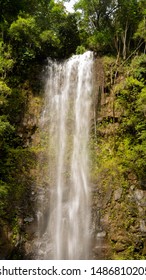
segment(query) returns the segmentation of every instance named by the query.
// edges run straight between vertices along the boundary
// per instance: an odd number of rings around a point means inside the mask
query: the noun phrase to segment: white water
[[[47,161],[47,169],[48,181],[41,197],[42,201],[42,206],[39,210],[38,214],[39,220],[39,227],[38,250],[37,254],[39,259],[87,259],[89,254],[90,234],[90,219],[88,169],[88,152],[87,148],[89,135],[89,125],[92,95],[93,59],[93,54],[87,51],[85,54],[73,57],[64,63],[58,63],[49,61],[45,97],[45,107],[41,121],[42,133],[44,128],[47,145],[46,157]],[[47,214],[44,215],[45,207]],[[45,229],[42,230],[42,224]]]

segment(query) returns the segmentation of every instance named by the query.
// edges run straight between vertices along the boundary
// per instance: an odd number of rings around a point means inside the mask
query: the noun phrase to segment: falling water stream
[[[89,138],[89,133],[93,78],[93,52],[87,52],[82,55],[74,56],[63,63],[59,63],[50,61],[48,63],[47,78],[45,94],[45,105],[41,120],[41,129],[45,131],[45,135],[47,144],[46,156],[48,181],[45,187],[43,202],[41,197],[42,205],[38,212],[39,227],[38,248],[38,258],[43,259],[88,259],[90,240],[90,208],[89,204],[90,200],[89,192],[88,171],[88,151],[87,147]],[[42,232],[41,226],[42,220],[45,225]],[[45,207],[47,214],[44,214]]]

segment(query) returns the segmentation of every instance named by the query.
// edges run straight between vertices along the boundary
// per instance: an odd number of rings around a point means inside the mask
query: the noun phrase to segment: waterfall
[[[42,170],[45,164],[45,172],[44,177],[47,176],[45,183],[41,190],[38,214],[38,220],[39,233],[37,246],[38,250],[37,255],[39,259],[87,259],[89,254],[90,234],[90,204],[88,166],[88,146],[91,107],[93,76],[93,52],[87,52],[82,55],[76,55],[69,59],[63,63],[59,63],[50,61],[48,63],[46,89],[45,90],[45,102],[44,109],[41,120],[41,131],[44,144],[46,148],[44,158],[45,163],[42,161]]]

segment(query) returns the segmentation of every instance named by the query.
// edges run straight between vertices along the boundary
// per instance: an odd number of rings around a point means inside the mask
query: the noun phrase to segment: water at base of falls
[[[82,55],[75,56],[63,63],[49,61],[48,66],[48,74],[45,93],[45,105],[41,120],[41,131],[44,145],[46,148],[44,154],[44,163],[42,158],[42,169],[45,168],[45,184],[40,191],[38,215],[38,220],[39,234],[37,242],[37,259],[88,259],[90,239],[90,219],[88,169],[88,152],[87,147],[89,135],[90,116],[92,95],[93,79],[93,56],[92,52],[87,52]]]

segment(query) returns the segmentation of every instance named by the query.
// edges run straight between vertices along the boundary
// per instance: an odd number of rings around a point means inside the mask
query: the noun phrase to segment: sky
[[[67,10],[67,11],[71,12],[75,11],[73,9],[73,5],[75,4],[76,0],[71,0],[68,4],[66,1],[65,6]]]

